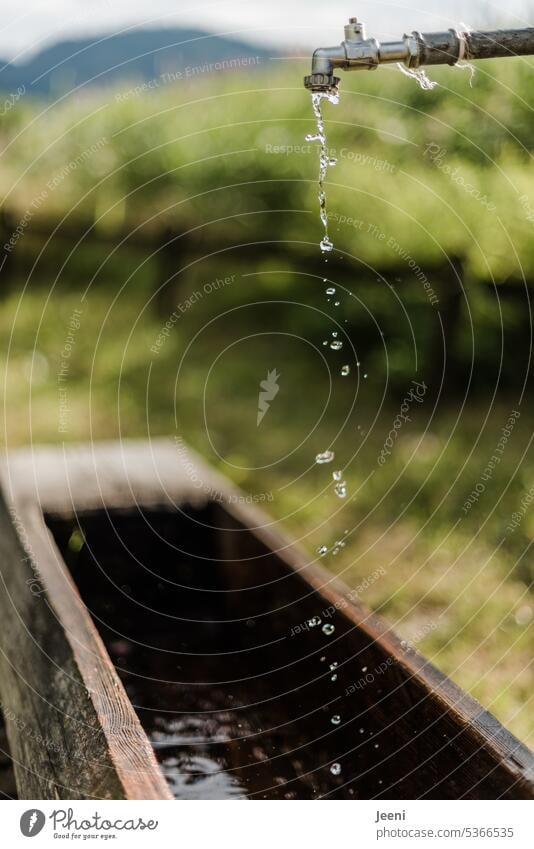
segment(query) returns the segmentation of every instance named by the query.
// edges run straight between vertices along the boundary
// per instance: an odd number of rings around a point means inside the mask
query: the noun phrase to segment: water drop
[[[363,673],[367,672],[368,668],[367,666],[363,667],[362,668],[362,672],[365,672]]]
[[[329,295],[334,295],[336,291],[336,289],[332,287],[331,287],[326,290],[326,294]]]
[[[324,253],[328,253],[333,251],[333,244],[328,237],[325,237],[320,243],[320,247],[322,252]]]
[[[337,338],[338,336],[338,332],[336,331],[332,331],[332,336],[333,338]]]
[[[322,557],[328,553],[328,547],[324,545],[321,545],[317,550],[317,554]]]
[[[343,342],[339,340],[333,340],[330,345],[331,350],[341,350],[343,346]]]
[[[330,451],[326,451],[321,453],[316,456],[316,463],[320,465],[327,464],[331,463],[335,458],[334,452]]]
[[[337,669],[339,664],[337,663],[339,662],[334,662],[330,664],[330,671],[333,671]]]
[[[333,674],[331,677],[331,682],[336,682],[338,678],[338,676],[337,674]]]
[[[341,481],[341,482],[337,484],[334,488],[335,493],[338,498],[343,499],[347,497],[347,486],[345,481]]]
[[[341,765],[338,763],[334,763],[330,768],[330,772],[335,776],[339,776],[341,773]]]
[[[340,301],[336,301],[334,304],[335,307],[339,307],[340,305]]]
[[[523,605],[515,614],[515,621],[517,625],[522,626],[526,626],[531,622],[534,617],[534,612],[531,606],[527,605]]]
[[[350,366],[348,365],[344,365],[341,370],[341,375],[344,376],[348,376],[350,373]]]
[[[334,632],[335,630],[335,626],[331,624],[327,623],[328,624],[323,625],[322,629],[323,633],[327,636],[331,636]]]
[[[309,620],[308,621],[308,625],[311,629],[320,625],[322,620],[317,615]]]
[[[336,481],[340,481],[342,478],[342,471],[338,470],[337,470],[333,472],[333,480]]]
[[[331,722],[332,724],[337,726],[338,725],[341,723],[341,716],[339,715],[335,715],[331,717]]]

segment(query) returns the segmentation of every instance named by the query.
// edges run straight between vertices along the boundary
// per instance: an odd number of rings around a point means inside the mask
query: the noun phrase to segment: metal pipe
[[[530,55],[534,54],[534,28],[527,29],[495,31],[487,32],[474,32],[466,35],[468,49],[467,59],[484,59],[489,58]]]
[[[352,17],[345,29],[345,39],[340,45],[330,48],[319,48],[313,53],[311,74],[305,78],[305,87],[311,90],[325,92],[336,88],[340,81],[334,74],[334,70],[375,70],[380,64],[401,63],[412,69],[430,65],[454,64],[463,59],[473,60],[489,58],[534,54],[534,28],[485,32],[462,32],[452,29],[445,32],[431,33],[422,33],[415,31],[409,35],[404,35],[402,41],[381,43],[373,38],[367,38],[364,24]]]

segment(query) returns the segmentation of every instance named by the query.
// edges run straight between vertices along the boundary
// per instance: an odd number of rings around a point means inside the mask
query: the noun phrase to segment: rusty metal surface
[[[480,59],[528,55],[534,54],[534,27],[525,29],[503,30],[484,32],[474,32],[467,35],[468,53],[467,59]]]

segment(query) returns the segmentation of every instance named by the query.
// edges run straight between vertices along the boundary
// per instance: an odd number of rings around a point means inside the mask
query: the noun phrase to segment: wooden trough
[[[533,755],[477,703],[396,636],[385,623],[361,606],[349,591],[274,528],[266,516],[181,444],[163,440],[30,449],[9,454],[1,471],[4,503],[0,505],[0,693],[7,745],[0,731],[0,759],[9,746],[19,798],[95,798],[160,799],[181,798],[467,799],[534,798]],[[7,775],[3,793],[9,798],[12,781]],[[314,628],[306,624],[316,616],[323,621]],[[323,624],[334,625],[334,633],[323,633]]]

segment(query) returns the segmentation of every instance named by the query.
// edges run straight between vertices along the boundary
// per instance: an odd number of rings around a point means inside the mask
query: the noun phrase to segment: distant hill
[[[161,82],[202,77],[206,73],[226,72],[245,67],[251,68],[267,63],[274,52],[230,38],[217,36],[197,30],[167,29],[137,29],[126,33],[106,35],[76,40],[61,41],[45,48],[23,63],[15,64],[0,60],[0,90],[7,94],[24,88],[26,93],[44,96],[57,96],[80,86],[97,85],[101,86],[120,85],[126,82],[148,83],[154,80]]]

